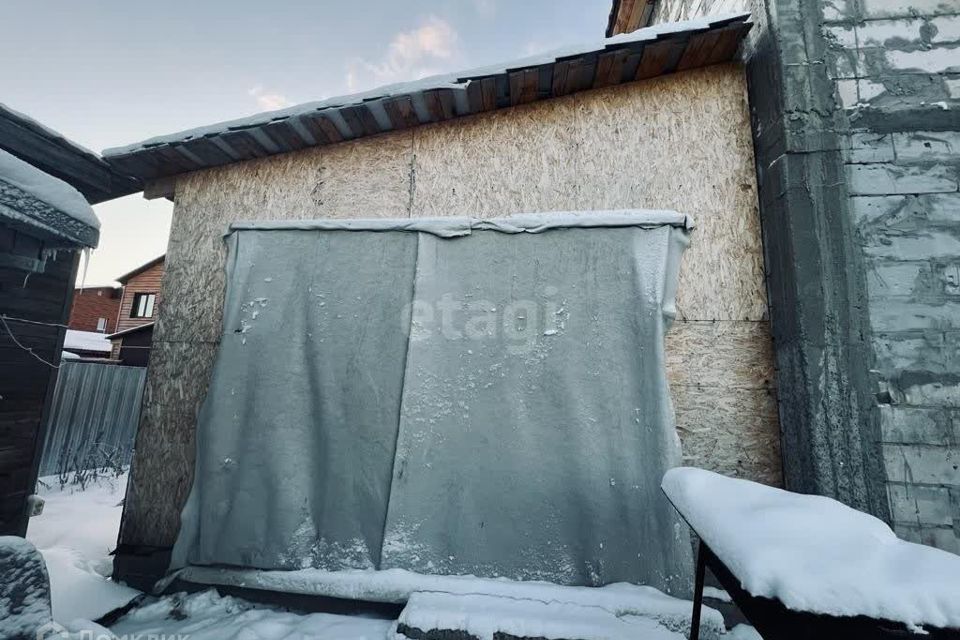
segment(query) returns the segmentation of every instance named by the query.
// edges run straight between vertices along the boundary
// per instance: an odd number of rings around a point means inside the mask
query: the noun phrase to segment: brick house
[[[125,364],[133,366],[147,366],[152,341],[154,321],[158,313],[160,301],[160,287],[164,272],[165,256],[161,255],[117,279],[123,286],[123,292],[119,302],[115,331],[107,336],[112,342],[111,359],[120,360]]]
[[[95,287],[81,287],[75,288],[68,327],[73,330],[111,334],[117,331],[117,323],[120,306],[122,290],[118,287],[108,286],[99,286]]]

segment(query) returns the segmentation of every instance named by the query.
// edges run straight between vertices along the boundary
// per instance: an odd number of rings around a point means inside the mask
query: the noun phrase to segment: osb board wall
[[[743,71],[735,65],[725,65],[605,89],[361,140],[183,175],[176,184],[176,202],[163,287],[164,306],[158,322],[122,537],[123,543],[166,546],[173,542],[192,471],[194,418],[208,381],[220,329],[225,252],[221,236],[231,220],[338,217],[494,216],[527,211],[666,208],[692,213],[698,226],[682,264],[678,302],[679,318],[667,340],[668,367],[678,426],[688,463],[774,484],[781,484],[778,427],[770,337],[767,325],[755,177]]]

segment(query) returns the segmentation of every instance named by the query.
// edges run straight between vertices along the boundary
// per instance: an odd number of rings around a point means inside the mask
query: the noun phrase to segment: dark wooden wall
[[[59,251],[57,255],[48,259],[43,273],[31,273],[7,266],[0,266],[0,311],[7,326],[0,323],[0,535],[24,535],[27,527],[26,499],[34,490],[43,436],[43,426],[56,378],[57,370],[41,362],[15,343],[9,332],[23,345],[48,362],[58,365],[65,331],[60,327],[29,323],[22,320],[43,323],[65,324],[68,319],[79,258],[77,251]],[[7,253],[14,232],[0,225],[0,254]]]

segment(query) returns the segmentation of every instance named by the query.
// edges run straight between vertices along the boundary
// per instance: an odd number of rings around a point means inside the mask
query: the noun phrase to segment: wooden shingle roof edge
[[[138,179],[117,170],[96,153],[79,145],[24,114],[0,103],[0,148],[47,173],[67,183],[79,191],[91,205],[142,190],[142,185]]]
[[[207,168],[429,124],[516,105],[722,63],[735,58],[741,42],[751,26],[750,13],[737,13],[653,26],[586,45],[564,48],[503,64],[380,87],[363,93],[323,100],[171,134],[104,151],[103,157],[116,171],[148,181]]]
[[[652,18],[657,0],[613,0],[607,24],[606,34],[608,38],[617,34],[628,33],[647,26]]]

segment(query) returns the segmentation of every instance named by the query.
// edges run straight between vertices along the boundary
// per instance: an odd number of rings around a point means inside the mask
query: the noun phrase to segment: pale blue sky
[[[0,102],[27,114],[95,151],[166,133],[439,72],[470,68],[567,44],[602,39],[611,0],[435,0],[346,2],[277,0],[258,2],[243,0],[141,2],[136,0],[0,0],[4,37],[0,39]],[[172,207],[168,201],[147,202],[137,195],[96,206],[102,224],[101,245],[91,260],[86,284],[102,284],[165,251]]]

